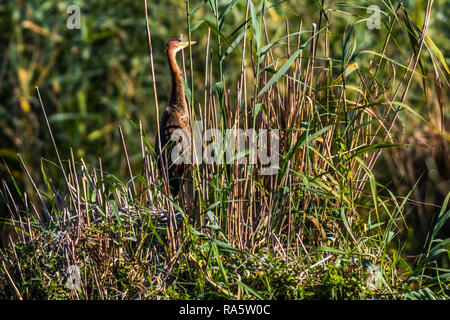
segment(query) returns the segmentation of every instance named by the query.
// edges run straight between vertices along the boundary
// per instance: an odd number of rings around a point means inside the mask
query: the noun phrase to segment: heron
[[[168,105],[161,117],[159,135],[156,140],[155,148],[158,159],[158,167],[163,179],[168,179],[169,189],[172,196],[176,196],[178,194],[184,179],[188,176],[189,168],[186,163],[177,163],[176,159],[172,159],[172,151],[176,143],[182,142],[184,145],[190,147],[191,133],[190,117],[186,101],[183,83],[180,70],[176,61],[176,53],[184,48],[197,43],[194,41],[181,41],[173,38],[168,41],[165,49],[167,56],[171,80],[171,91]],[[179,139],[174,141],[173,137],[174,133],[181,132],[176,130],[180,130],[185,133]]]

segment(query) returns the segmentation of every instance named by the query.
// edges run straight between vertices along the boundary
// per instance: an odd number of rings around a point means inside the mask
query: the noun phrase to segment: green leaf
[[[347,218],[345,214],[345,207],[341,207],[340,214],[341,214],[341,218],[348,233],[351,237],[355,244],[356,243],[357,243],[355,236],[354,236],[351,228],[349,224],[348,223]]]
[[[257,15],[255,7],[252,1],[250,0],[249,3],[251,13],[252,21],[253,37],[256,49],[256,52],[259,53],[261,36],[261,27],[258,21],[258,15]]]
[[[192,15],[198,10],[207,2],[208,2],[208,0],[204,0],[198,4],[192,9],[190,14]]]
[[[420,272],[424,268],[428,265],[427,264],[439,255],[443,253],[447,253],[448,251],[447,249],[443,249],[443,248],[441,249],[433,250],[428,253],[426,257],[418,266],[416,270]]]
[[[256,291],[247,285],[240,281],[236,281],[237,284],[242,288],[249,292],[256,297],[261,300],[264,300],[264,297]]]
[[[450,192],[449,192],[446,197],[443,204],[432,233],[432,239],[434,239],[447,220],[449,219],[450,215],[450,210],[446,211],[447,207],[450,197]]]
[[[203,24],[207,24],[209,28],[225,42],[230,46],[231,46],[231,44],[227,37],[216,27],[215,23],[212,22],[204,19],[202,19],[200,20],[195,22],[191,27],[191,32],[192,32],[198,28]]]
[[[224,281],[225,281],[227,289],[229,286],[228,278],[226,272],[226,271],[222,263],[218,248],[216,243],[212,241],[211,245],[214,254],[219,268],[219,270],[222,276]]]
[[[321,246],[314,249],[309,253],[313,254],[311,253],[322,252],[329,252],[334,253],[345,254],[348,252],[339,249],[327,246]]]
[[[251,150],[247,149],[243,151],[242,151],[237,154],[235,154],[230,160],[229,159],[230,163],[234,162],[234,161],[247,156],[249,153],[250,155],[250,151]]]
[[[239,0],[233,0],[229,2],[222,11],[222,12],[219,17],[219,22],[220,20],[219,26],[219,30],[221,30],[226,16],[231,9],[236,5]]]
[[[188,84],[187,83],[184,78],[185,77],[181,77],[182,79],[184,89],[186,98],[186,99],[189,103],[191,100],[191,91]]]
[[[249,28],[245,28],[235,39],[232,43],[228,48],[221,58],[221,62],[222,61],[230,54],[234,51],[238,44],[242,39],[247,32]]]
[[[431,38],[427,35],[425,37],[425,41],[429,48],[438,58],[441,63],[448,74],[450,74],[450,70],[446,62],[446,60],[440,49],[435,45]]]
[[[263,106],[263,103],[258,103],[257,105],[256,103],[253,113],[253,117],[256,117]]]
[[[228,251],[243,253],[245,253],[235,248],[227,243],[224,242],[216,239],[211,239],[211,242],[224,249]]]
[[[353,158],[359,156],[372,150],[385,148],[389,148],[393,147],[404,146],[401,144],[394,144],[379,142],[381,143],[376,143],[371,145],[362,147],[356,150],[351,156],[346,159],[346,161],[348,161]]]
[[[115,204],[112,200],[108,200],[108,201],[110,205],[113,210],[113,212],[121,228],[123,226],[122,221],[122,220],[118,211]]]
[[[261,90],[258,94],[258,98],[260,97],[275,83],[288,71],[294,61],[303,49],[298,49],[295,53],[291,55],[291,56],[283,65],[277,72],[267,83]]]
[[[222,82],[216,82],[213,86],[213,90],[217,95],[221,103],[223,102],[224,96],[224,86]]]

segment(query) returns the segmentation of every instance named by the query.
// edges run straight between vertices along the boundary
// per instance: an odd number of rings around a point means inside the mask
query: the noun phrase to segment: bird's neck
[[[186,114],[188,114],[187,104],[185,98],[185,94],[180,70],[178,66],[175,58],[176,54],[174,51],[169,51],[167,55],[171,78],[172,82],[172,86],[171,91],[169,102],[169,107],[176,109]]]

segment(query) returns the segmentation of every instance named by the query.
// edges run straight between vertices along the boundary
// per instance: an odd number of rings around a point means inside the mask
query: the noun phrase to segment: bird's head
[[[165,51],[169,52],[173,52],[175,53],[184,48],[190,45],[192,45],[196,43],[196,41],[190,41],[192,42],[186,41],[181,41],[174,38],[173,38],[168,41],[166,46]]]

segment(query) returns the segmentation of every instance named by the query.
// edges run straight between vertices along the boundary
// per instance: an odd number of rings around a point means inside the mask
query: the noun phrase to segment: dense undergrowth
[[[176,199],[167,195],[166,188],[156,169],[153,138],[137,118],[130,121],[133,129],[127,136],[118,128],[123,159],[127,165],[128,179],[119,178],[109,172],[100,158],[98,164],[87,164],[70,150],[70,157],[62,158],[45,111],[46,93],[36,92],[55,153],[54,158],[41,160],[40,175],[44,183],[38,187],[21,155],[19,160],[32,186],[32,193],[22,190],[12,174],[2,179],[1,196],[11,216],[8,246],[1,250],[0,299],[208,299],[448,299],[450,269],[442,263],[449,254],[450,239],[441,239],[439,235],[450,214],[447,194],[432,225],[423,251],[413,263],[406,258],[400,234],[406,229],[405,218],[413,189],[405,196],[397,196],[375,178],[374,167],[382,152],[402,152],[401,115],[406,113],[426,122],[433,130],[448,139],[445,129],[427,121],[408,104],[408,92],[426,90],[424,59],[431,60],[442,86],[447,87],[448,67],[440,51],[426,35],[433,0],[429,1],[420,24],[412,21],[404,7],[383,1],[383,22],[378,30],[367,30],[367,18],[356,14],[344,30],[334,30],[333,14],[342,14],[322,5],[318,21],[311,25],[304,25],[301,20],[285,22],[284,35],[276,39],[268,32],[265,16],[283,3],[264,1],[245,1],[245,13],[240,24],[228,33],[226,17],[236,11],[237,0],[221,5],[216,1],[202,1],[193,5],[186,1],[187,38],[205,41],[203,79],[194,79],[193,47],[185,51],[185,87],[193,121],[200,120],[204,129],[217,128],[224,137],[227,129],[279,130],[279,162],[273,175],[262,175],[265,166],[260,162],[239,164],[237,156],[231,164],[201,164],[192,166],[192,179],[186,182],[186,189]],[[397,56],[399,34],[408,36],[415,49],[407,55]],[[240,57],[238,77],[229,78],[227,71],[227,58]],[[376,48],[368,48],[358,42],[369,32],[375,33],[379,44]],[[139,141],[139,165],[129,157],[129,140]],[[217,160],[226,155],[218,144],[213,144]],[[150,42],[150,70],[154,72],[153,55],[157,55]],[[154,105],[157,115],[159,107],[155,84]],[[238,156],[244,157],[251,153],[250,146]],[[341,42],[340,51],[332,50],[336,42]]]

